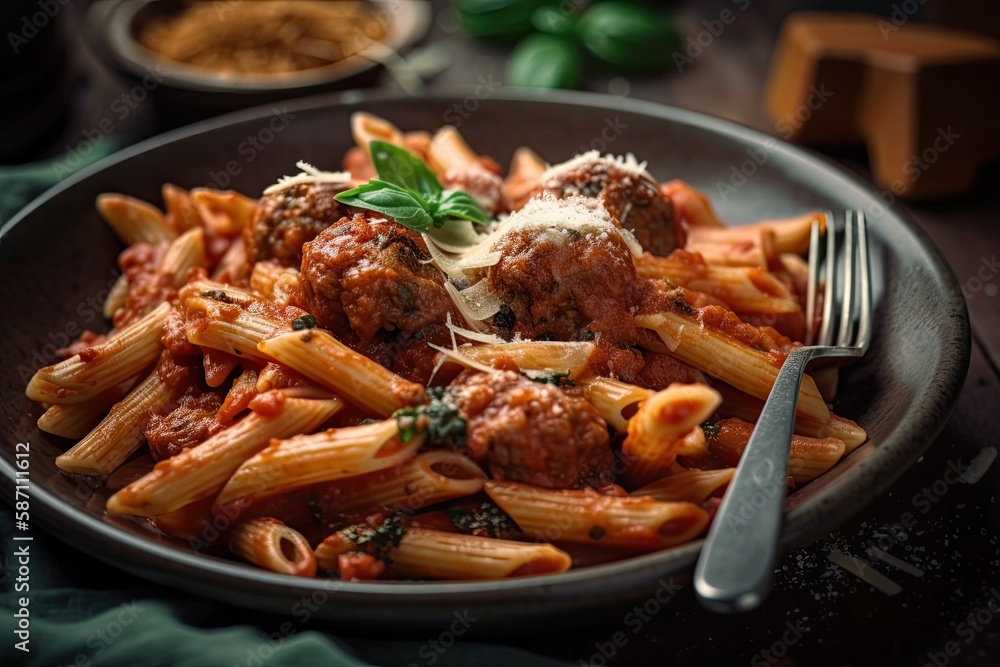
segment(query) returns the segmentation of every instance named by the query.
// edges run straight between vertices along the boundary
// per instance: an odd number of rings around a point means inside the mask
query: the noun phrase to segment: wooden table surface
[[[967,381],[950,421],[923,458],[880,499],[814,546],[786,555],[780,563],[773,594],[761,609],[747,615],[719,616],[700,609],[687,589],[638,623],[634,617],[583,631],[515,638],[508,643],[575,665],[705,665],[749,663],[753,665],[1000,665],[1000,550],[998,546],[1000,465],[993,465],[976,484],[942,482],[951,466],[965,466],[985,448],[1000,445],[1000,272],[996,257],[1000,254],[1000,168],[987,171],[976,193],[959,201],[916,206],[892,204],[913,217],[944,253],[965,291],[974,333],[972,359]],[[653,77],[628,80],[603,74],[592,75],[591,90],[669,104],[725,118],[780,137],[778,129],[763,111],[762,89],[776,31],[791,2],[716,1],[678,4],[681,28],[694,36],[726,7],[747,6],[688,67]],[[459,32],[444,0],[434,0],[438,15],[428,43],[446,47],[451,65],[429,85],[433,88],[502,80],[504,51],[475,43]],[[921,577],[876,562],[875,568],[903,586],[901,593],[889,598],[828,561],[827,554],[834,549],[873,560],[864,552],[871,542],[889,547],[885,551],[921,568]],[[88,108],[106,109],[119,84],[84,55],[79,66],[87,75],[88,89],[81,97],[66,137],[79,137],[79,127],[88,127]],[[145,112],[136,114],[121,128],[133,139],[160,130]],[[846,168],[867,175],[862,155],[833,154]],[[907,515],[914,517],[906,531],[890,528]],[[369,642],[362,641],[355,646],[364,653]]]

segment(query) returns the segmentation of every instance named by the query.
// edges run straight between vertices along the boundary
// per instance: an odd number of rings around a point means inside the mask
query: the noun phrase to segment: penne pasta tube
[[[125,306],[126,304],[129,291],[129,282],[127,277],[123,272],[116,280],[112,286],[102,308],[102,313],[107,319],[111,319],[117,310]]]
[[[55,404],[67,404],[78,403],[94,397],[152,365],[160,355],[162,348],[160,341],[164,324],[171,309],[170,303],[163,303],[153,311],[123,328],[113,337],[55,365],[45,367],[37,371],[26,389],[26,394],[31,400]]]
[[[387,417],[400,408],[425,402],[426,395],[422,386],[406,380],[343,344],[327,332],[319,329],[311,329],[307,331],[286,333],[259,342],[259,351],[320,384],[333,390],[355,405],[380,417]]]
[[[693,503],[662,503],[649,498],[604,495],[592,490],[552,490],[515,483],[491,481],[486,483],[485,490],[494,502],[515,521],[523,532],[544,540],[599,544],[647,550],[662,549],[689,541],[702,533],[710,522],[707,512]]]
[[[452,170],[463,170],[479,164],[478,156],[469,146],[459,131],[454,126],[444,126],[434,133],[428,147],[427,159],[428,165],[440,178],[444,178],[447,173]]]
[[[173,228],[181,232],[197,227],[203,226],[204,222],[196,209],[188,191],[170,183],[166,183],[162,187],[161,191],[166,211],[166,220]]]
[[[655,481],[632,492],[631,496],[645,496],[661,502],[690,502],[699,504],[703,502],[720,489],[725,487],[731,480],[736,468],[725,468],[716,470],[705,470],[691,469],[676,473]]]
[[[584,395],[594,406],[605,421],[619,431],[623,432],[627,430],[628,421],[635,413],[638,408],[638,404],[653,395],[653,391],[611,378],[601,377],[593,377],[578,381],[577,386],[583,391]]]
[[[322,495],[332,501],[337,512],[342,512],[378,506],[384,506],[401,513],[409,513],[433,504],[471,495],[480,492],[487,477],[481,468],[469,458],[457,452],[444,450],[433,450],[418,455],[395,467],[337,481],[323,487]]]
[[[79,403],[64,405],[52,405],[42,414],[37,423],[40,430],[63,438],[79,439],[84,437],[93,430],[112,406],[128,394],[139,378],[138,375],[127,379],[115,386]]]
[[[219,261],[211,276],[214,281],[225,283],[242,283],[246,280],[249,264],[244,238],[240,236],[232,240],[228,248]]]
[[[828,470],[840,460],[846,451],[844,442],[834,437],[814,438],[798,435],[793,435],[790,448],[788,475],[797,483],[803,483],[811,480]],[[725,419],[719,422],[716,436],[710,440],[709,447],[713,461],[729,466],[737,465],[753,431],[754,424],[737,419]]]
[[[370,159],[369,145],[371,141],[384,141],[399,146],[404,146],[404,135],[396,126],[384,119],[366,112],[354,112],[351,117],[351,129],[353,138],[358,148]]]
[[[246,460],[265,448],[272,438],[286,437],[315,429],[337,412],[344,404],[339,398],[331,397],[321,400],[285,398],[281,391],[275,391],[271,401],[263,401],[264,406],[278,403],[279,411],[272,415],[255,411],[201,443],[157,464],[152,472],[113,495],[107,502],[107,511],[112,514],[128,514],[142,516],[155,516],[172,512],[191,503],[214,495]]]
[[[719,229],[704,227],[690,227],[684,249],[689,252],[700,253],[707,263],[735,267],[757,267],[765,270],[779,265],[771,231],[764,229],[751,230],[734,239],[726,234],[733,228]]]
[[[257,262],[254,265],[250,277],[250,285],[251,289],[256,295],[266,299],[274,299],[274,285],[282,274],[296,274],[299,272],[292,268],[283,266],[275,262],[266,260]]]
[[[814,221],[819,221],[821,234],[825,232],[827,222],[826,216],[817,211],[813,211],[794,218],[764,221],[728,228],[722,232],[718,232],[717,238],[728,238],[737,241],[745,235],[751,235],[758,231],[767,231],[771,233],[775,252],[779,253],[792,253],[803,256],[807,254],[809,250],[811,227]]]
[[[587,372],[599,353],[594,343],[584,342],[526,341],[497,344],[486,344],[460,347],[461,355],[488,366],[503,365],[504,361],[512,363],[530,377],[562,373],[572,380]]]
[[[154,244],[173,241],[177,235],[176,231],[168,224],[162,212],[154,206],[138,199],[115,193],[106,193],[98,196],[96,202],[97,211],[125,245],[140,243]]]
[[[701,256],[680,249],[667,257],[656,257],[645,252],[636,262],[637,273],[640,277],[650,279],[667,279],[677,285],[718,298],[739,314],[749,313],[758,314],[770,313],[775,316],[788,313],[801,315],[801,308],[786,286],[765,270],[758,267],[708,265]]]
[[[236,555],[256,565],[274,572],[304,577],[315,577],[317,570],[317,561],[311,546],[301,534],[276,519],[270,518],[259,518],[237,524],[231,529],[228,539],[230,550]]]
[[[707,196],[703,193],[681,180],[674,180],[661,185],[661,191],[669,197],[683,220],[690,227],[715,228],[726,228],[725,224],[715,213]]]
[[[561,573],[571,568],[572,560],[568,554],[550,544],[528,543],[419,528],[408,528],[388,554],[391,561],[387,572],[397,578],[445,580],[494,580],[520,576]],[[357,549],[356,545],[345,537],[346,530],[325,539],[314,551],[320,569],[335,573],[340,571],[340,556]]]
[[[160,377],[159,371],[155,369],[144,380],[122,400],[113,406],[107,416],[85,437],[70,449],[56,458],[56,465],[64,471],[86,475],[109,475],[144,443],[143,429],[152,414],[164,409],[177,400],[186,388],[184,383],[167,384]]]
[[[423,434],[417,434],[405,442],[399,436],[399,427],[394,419],[373,424],[329,430],[312,435],[301,435],[282,440],[273,440],[269,446],[243,463],[224,486],[216,502],[220,506],[237,502],[254,502],[308,486],[393,467],[412,457],[423,442]]]
[[[672,355],[681,359],[694,367],[760,399],[767,399],[785,356],[772,352],[763,352],[676,312],[666,311],[659,314],[635,317],[636,325],[655,331],[671,351]],[[830,422],[830,412],[810,375],[803,375],[796,411],[798,416],[820,423]]]
[[[242,230],[249,226],[258,206],[258,202],[235,191],[222,191],[206,188],[194,188],[190,194],[192,203],[206,226],[218,234],[223,236],[234,237],[240,234]]]
[[[219,350],[240,356],[244,355],[267,361],[271,358],[257,347],[260,342],[284,331],[290,331],[294,320],[302,311],[295,309],[284,309],[272,303],[233,288],[221,288],[210,282],[200,282],[187,285],[181,292],[185,311],[185,333],[191,343]]]
[[[698,426],[714,413],[722,399],[719,393],[704,384],[672,384],[665,389],[655,393],[639,404],[638,412],[628,421],[627,430],[628,434],[622,446],[622,452],[629,463],[625,476],[628,486],[641,486],[665,475],[674,462],[682,444],[682,439],[694,429],[698,429],[700,441],[705,442]],[[689,448],[697,445],[697,437],[695,443],[687,443]]]
[[[510,205],[513,210],[518,210],[525,204],[537,187],[540,178],[547,168],[546,162],[530,148],[522,146],[515,151],[508,171],[508,175],[504,181],[501,189],[505,199]]]
[[[800,415],[796,418],[794,429],[795,434],[819,439],[832,437],[844,442],[848,454],[867,441],[867,433],[854,421],[831,413],[831,419],[824,424],[805,418]],[[749,395],[721,382],[714,385],[723,397],[723,402],[719,411],[722,416],[738,418],[746,422],[756,422],[759,418],[765,401]]]
[[[431,505],[472,495],[479,492],[487,478],[482,469],[469,458],[457,452],[445,450],[432,450],[418,455],[394,467],[316,485],[293,493],[267,499],[247,510],[254,516],[280,516],[287,524],[295,526],[339,521],[344,514],[389,508],[393,513],[410,514]],[[238,503],[234,507],[246,507]]]
[[[169,276],[171,283],[175,288],[179,288],[187,282],[188,272],[193,268],[206,266],[206,261],[204,239],[204,230],[200,228],[193,228],[183,233],[168,246],[158,270],[163,275]]]

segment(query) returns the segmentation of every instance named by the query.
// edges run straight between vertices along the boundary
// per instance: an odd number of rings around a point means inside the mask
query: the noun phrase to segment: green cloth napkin
[[[177,592],[144,581],[84,555],[32,525],[32,541],[16,541],[10,496],[0,508],[0,541],[3,557],[0,567],[0,665],[99,667],[216,667],[235,664],[239,667],[385,665],[452,667],[471,664],[480,667],[555,667],[571,665],[514,648],[459,640],[442,653],[429,651],[426,642],[438,636],[434,631],[417,640],[395,640],[391,625],[371,629],[380,639],[337,637],[325,630],[299,624],[298,619],[256,613]],[[35,197],[67,176],[64,158],[15,167],[0,167],[0,223],[9,219]],[[29,597],[30,653],[15,649],[17,621],[14,616],[21,597]],[[30,562],[29,591],[17,591],[18,565],[15,549],[29,544]],[[112,142],[104,140],[75,171],[117,150]],[[293,632],[287,632],[287,622],[292,621]]]
[[[49,160],[13,166],[0,166],[0,225],[10,219],[32,200],[70,175],[119,150],[122,146],[113,139],[103,138],[94,144],[86,154],[65,155]]]

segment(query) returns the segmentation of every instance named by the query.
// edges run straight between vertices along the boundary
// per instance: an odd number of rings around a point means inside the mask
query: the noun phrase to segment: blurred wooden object
[[[916,24],[908,16],[882,17],[867,14],[802,12],[791,15],[784,23],[772,61],[766,100],[779,132],[786,138],[805,143],[825,145],[862,142],[867,146],[875,184],[907,199],[928,199],[958,195],[973,189],[980,166],[1000,155],[1000,126],[993,102],[998,99],[997,86],[1000,82],[1000,42],[984,35]]]

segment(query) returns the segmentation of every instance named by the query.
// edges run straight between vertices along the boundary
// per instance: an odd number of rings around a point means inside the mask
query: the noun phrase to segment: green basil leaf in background
[[[487,223],[491,217],[469,194],[463,191],[452,191],[443,199],[434,214],[435,225],[439,227],[443,225],[448,217],[464,219],[480,225]]]
[[[416,231],[427,231],[433,224],[433,219],[426,209],[426,204],[417,194],[392,183],[380,180],[373,180],[368,183],[335,195],[335,200],[348,205],[378,212],[388,216],[400,224]]]
[[[531,87],[573,89],[582,88],[583,78],[581,58],[572,42],[562,37],[544,34],[534,34],[521,41],[511,53],[506,66],[506,77],[508,85]]]
[[[614,68],[649,71],[663,69],[670,61],[671,55],[679,46],[678,32],[673,19],[661,13],[641,6],[619,1],[611,1],[592,5],[576,23],[577,32],[584,47],[598,60]]]
[[[532,32],[531,16],[535,9],[545,4],[551,4],[553,0],[454,0],[454,6],[460,23],[466,32],[475,37],[489,39],[514,40]]]
[[[381,141],[371,141],[369,145],[372,161],[380,180],[391,183],[420,194],[424,202],[436,202],[440,199],[443,189],[438,180],[422,160],[405,149],[390,143]]]

